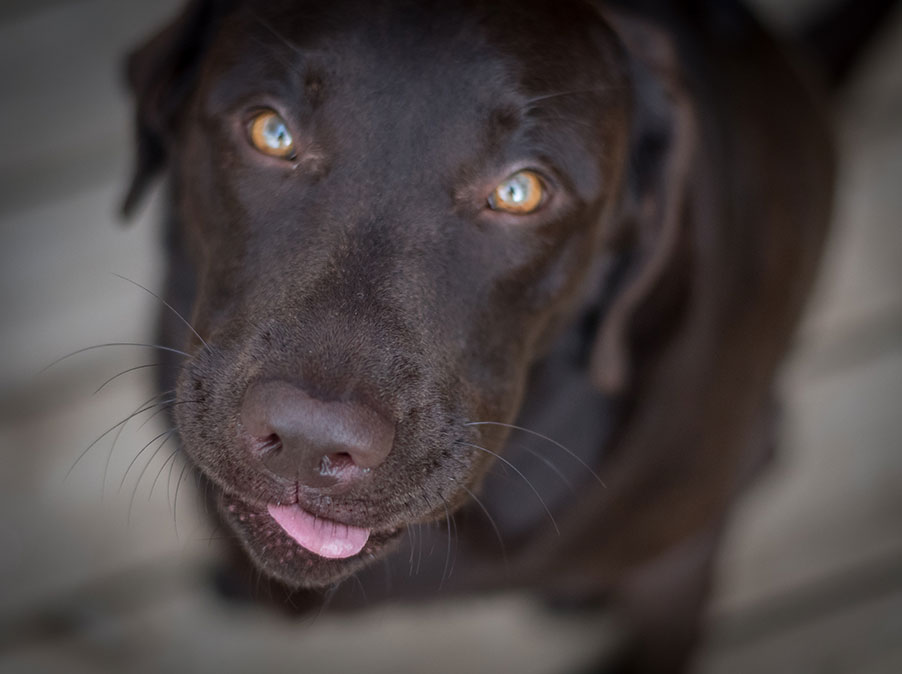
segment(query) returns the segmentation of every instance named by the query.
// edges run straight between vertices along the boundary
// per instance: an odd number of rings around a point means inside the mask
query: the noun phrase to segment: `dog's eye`
[[[279,158],[291,158],[295,153],[294,141],[285,121],[274,110],[265,110],[254,116],[249,125],[249,133],[250,141],[257,150],[265,154]]]
[[[545,193],[542,181],[535,172],[528,170],[522,170],[509,177],[495,188],[488,199],[491,209],[519,215],[532,213],[541,205]]]

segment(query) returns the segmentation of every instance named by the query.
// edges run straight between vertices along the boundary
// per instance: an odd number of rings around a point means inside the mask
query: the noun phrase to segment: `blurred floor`
[[[158,418],[139,430],[132,424],[111,453],[112,432],[75,463],[94,438],[153,394],[151,367],[121,377],[93,396],[105,379],[126,368],[155,362],[151,351],[121,347],[91,351],[36,374],[55,357],[87,344],[151,340],[156,300],[110,274],[118,272],[154,288],[160,279],[156,204],[125,229],[112,218],[129,165],[129,111],[115,74],[123,52],[180,3],[173,0],[151,3],[134,0],[38,1],[0,4],[0,313],[0,459],[0,672],[194,671],[415,672],[549,672],[582,660],[610,633],[604,620],[552,618],[517,596],[415,610],[389,607],[358,616],[292,626],[252,609],[221,606],[208,592],[207,568],[217,549],[191,490],[165,445],[141,474],[158,443],[151,443],[131,469],[128,465],[145,443],[166,430]],[[788,408],[781,455],[769,475],[754,487],[739,509],[721,565],[718,597],[712,609],[712,631],[699,667],[706,674],[761,672],[888,674],[902,671],[902,423],[902,189],[902,12],[898,12],[838,105],[843,167],[835,231],[817,293],[782,384]],[[791,21],[793,9],[811,2],[761,2],[777,21]],[[177,518],[171,510],[178,491]]]

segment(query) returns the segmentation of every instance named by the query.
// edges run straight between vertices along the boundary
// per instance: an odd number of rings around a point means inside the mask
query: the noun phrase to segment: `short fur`
[[[208,484],[220,517],[258,568],[300,598],[358,572],[371,599],[382,591],[381,558],[398,567],[393,596],[526,587],[542,592],[612,596],[625,608],[636,634],[622,666],[643,672],[681,672],[697,639],[714,551],[730,502],[771,448],[774,376],[812,281],[828,219],[834,162],[820,105],[779,48],[745,12],[731,3],[502,1],[196,1],[130,60],[130,79],[137,101],[138,167],[126,208],[131,211],[151,178],[165,167],[172,180],[168,301],[189,314],[204,344],[170,315],[163,320],[166,338],[189,343],[190,359],[178,363],[175,416],[184,451]],[[387,460],[353,490],[337,495],[307,490],[267,472],[248,454],[239,411],[247,386],[265,379],[289,380],[322,399],[363,401],[394,420],[396,440]],[[324,560],[298,547],[266,514],[265,504],[299,500],[312,513],[375,530],[363,553],[348,560]],[[486,197],[504,177],[525,166],[545,175],[551,197],[535,214],[520,217],[486,209]],[[263,106],[285,117],[302,149],[294,163],[263,156],[246,141],[246,121]],[[411,525],[456,526],[454,574],[441,553],[406,582],[408,555],[398,544]],[[418,535],[445,543],[446,531],[423,526]]]

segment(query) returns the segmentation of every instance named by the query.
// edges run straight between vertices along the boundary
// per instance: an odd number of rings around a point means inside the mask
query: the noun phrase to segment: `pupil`
[[[516,203],[524,201],[525,195],[525,189],[521,179],[514,179],[509,182],[507,191],[509,200]]]
[[[267,143],[274,148],[283,148],[288,146],[291,141],[284,124],[276,118],[269,119],[264,128],[264,133]]]

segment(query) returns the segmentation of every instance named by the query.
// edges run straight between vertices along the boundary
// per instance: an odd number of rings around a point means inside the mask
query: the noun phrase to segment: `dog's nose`
[[[240,413],[243,426],[253,438],[252,447],[267,468],[275,474],[311,487],[327,487],[357,479],[383,462],[390,452],[394,438],[394,425],[370,407],[354,402],[318,400],[294,385],[281,381],[268,381],[252,385],[245,393]]]

